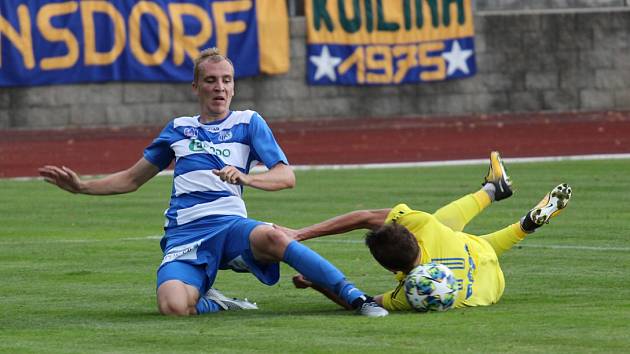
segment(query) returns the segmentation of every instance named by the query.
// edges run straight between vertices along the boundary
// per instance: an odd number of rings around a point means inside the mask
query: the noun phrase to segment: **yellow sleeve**
[[[409,310],[412,308],[407,301],[404,288],[404,280],[399,282],[399,285],[395,289],[390,291],[383,294],[383,307],[388,310],[392,311],[405,310]]]
[[[398,222],[401,217],[408,213],[412,211],[406,204],[398,204],[390,210],[385,221],[385,223]]]
[[[411,209],[405,204],[398,204],[389,212],[387,217],[385,221],[387,223],[395,222],[407,228],[411,232],[418,237],[416,233],[426,225],[433,217],[432,215],[425,212],[420,211]]]

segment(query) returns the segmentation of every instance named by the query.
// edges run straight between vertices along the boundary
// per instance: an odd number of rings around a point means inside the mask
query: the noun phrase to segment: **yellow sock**
[[[489,206],[492,202],[492,201],[486,191],[482,189],[480,189],[480,190],[472,194],[479,207],[481,211],[482,210]]]
[[[443,224],[455,231],[462,231],[466,225],[484,209],[491,204],[491,201],[487,194],[482,190],[478,191],[478,192],[466,195],[450,203],[436,211],[433,215]]]
[[[521,241],[525,238],[527,234],[522,229],[519,222],[518,222],[511,225],[500,230],[480,237],[489,242],[495,251],[498,256],[510,249],[516,244]]]

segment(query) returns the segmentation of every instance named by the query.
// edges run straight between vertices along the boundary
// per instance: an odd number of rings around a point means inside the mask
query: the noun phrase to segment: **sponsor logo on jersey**
[[[232,154],[229,148],[225,148],[223,149],[216,147],[210,142],[198,140],[194,138],[190,140],[189,147],[189,151],[199,152],[204,151],[210,154],[221,157],[228,157]]]
[[[194,138],[192,139],[190,139],[189,148],[190,151],[196,151],[194,152],[204,151],[202,142]]]
[[[212,133],[217,133],[221,130],[219,126],[212,126],[206,129],[208,130],[208,131]]]

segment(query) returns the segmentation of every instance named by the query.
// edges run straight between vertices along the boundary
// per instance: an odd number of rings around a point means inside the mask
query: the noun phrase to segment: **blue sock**
[[[296,241],[292,241],[287,247],[283,258],[285,262],[303,275],[312,282],[332,291],[349,304],[351,304],[358,298],[365,294],[351,283],[346,280],[344,275],[335,267],[329,262],[318,254],[307,247]]]
[[[221,310],[221,307],[213,301],[209,299],[204,296],[203,296],[201,297],[200,297],[198,302],[196,305],[197,314],[199,315],[209,313],[217,312]]]

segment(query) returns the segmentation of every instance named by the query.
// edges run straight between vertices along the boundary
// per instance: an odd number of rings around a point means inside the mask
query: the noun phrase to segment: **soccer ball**
[[[406,297],[412,308],[420,312],[437,311],[445,311],[453,307],[459,289],[457,282],[452,272],[447,266],[437,263],[427,263],[418,266],[411,271],[407,276],[404,283]]]

